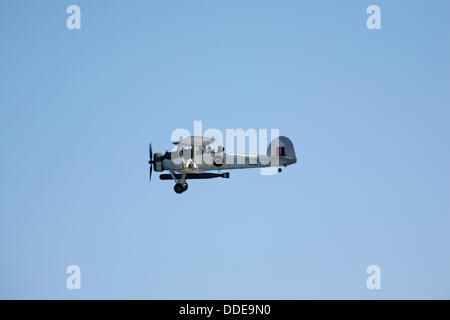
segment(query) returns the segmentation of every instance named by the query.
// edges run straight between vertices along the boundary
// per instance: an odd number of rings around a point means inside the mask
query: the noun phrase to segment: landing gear
[[[278,168],[278,173],[281,173],[282,172],[282,168]]]
[[[174,191],[179,194],[183,193],[185,191],[183,185],[180,183],[176,183],[174,187]]]
[[[179,194],[180,194],[187,190],[188,189],[188,185],[187,183],[181,184],[183,183],[176,183],[174,187],[174,191]]]
[[[171,176],[175,182],[174,190],[177,194],[181,194],[182,193],[188,189],[188,184],[185,182],[186,178],[186,173],[183,173],[182,177],[181,175],[181,179],[177,178],[177,177],[173,171],[174,170],[169,170]]]

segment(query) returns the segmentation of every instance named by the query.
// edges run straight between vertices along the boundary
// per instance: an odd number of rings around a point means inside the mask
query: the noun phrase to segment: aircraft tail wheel
[[[181,194],[184,190],[184,188],[182,184],[181,183],[177,183],[176,185],[175,183],[174,190],[175,192],[179,194]]]
[[[282,168],[278,168],[278,173],[281,173],[282,172]]]
[[[186,182],[183,186],[183,191],[186,191],[188,189],[188,185]]]

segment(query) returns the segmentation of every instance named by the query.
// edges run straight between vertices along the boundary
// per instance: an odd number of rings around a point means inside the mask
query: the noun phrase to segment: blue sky
[[[450,298],[450,151],[450,26],[448,1],[234,1],[8,1],[0,1],[0,144],[0,298],[52,298],[71,299],[114,298],[177,299],[250,298],[261,299],[346,298],[371,299]],[[147,143],[151,139],[155,152],[170,149],[170,135],[175,128],[193,129],[194,120],[202,120],[204,128],[277,128],[294,142],[299,162],[275,176],[260,176],[258,170],[231,171],[231,179],[192,181],[187,193],[176,195],[171,182],[155,179],[148,185]],[[66,289],[66,267],[73,264],[81,266],[82,290]],[[366,8],[373,3],[381,7],[382,30],[366,29]],[[66,8],[73,3],[81,6],[81,30],[66,29]],[[366,289],[366,267],[379,264],[382,273],[381,290]]]

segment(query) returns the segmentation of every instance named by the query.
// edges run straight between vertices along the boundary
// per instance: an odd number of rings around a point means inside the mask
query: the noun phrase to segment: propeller
[[[150,166],[149,171],[149,183],[151,180],[152,174],[154,161],[153,159],[152,146],[150,141],[149,146],[149,160],[148,162]]]

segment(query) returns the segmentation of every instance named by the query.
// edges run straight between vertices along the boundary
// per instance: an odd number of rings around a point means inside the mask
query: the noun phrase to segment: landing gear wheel
[[[278,168],[278,173],[281,173],[282,172],[282,168]]]
[[[181,183],[177,183],[176,185],[175,183],[174,190],[175,192],[179,194],[183,193],[184,189],[182,184]]]
[[[183,191],[186,191],[188,189],[188,185],[186,182],[183,186]]]

